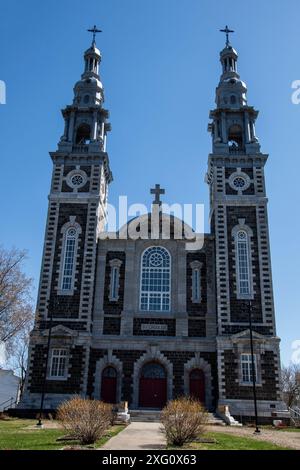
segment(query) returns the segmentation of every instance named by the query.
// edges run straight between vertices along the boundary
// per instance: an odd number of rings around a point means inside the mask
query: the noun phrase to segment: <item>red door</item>
[[[101,391],[101,400],[107,403],[112,403],[113,405],[117,401],[116,397],[117,375],[116,370],[112,367],[108,367],[103,370],[102,376]]]
[[[190,372],[190,396],[204,404],[205,402],[205,380],[203,371],[200,369],[195,369]]]
[[[139,388],[140,395],[139,404],[141,407],[156,408],[162,408],[166,404],[167,398],[167,383],[165,369],[160,364],[156,363],[149,363],[143,367],[140,379],[140,390]]]

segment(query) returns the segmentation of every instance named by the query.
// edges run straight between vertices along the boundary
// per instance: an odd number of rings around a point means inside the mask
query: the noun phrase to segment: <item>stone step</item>
[[[159,410],[129,410],[130,418],[131,422],[144,422],[142,421],[151,422],[158,422],[160,421],[160,417],[161,411]],[[213,413],[209,413],[208,416],[208,424],[211,425],[226,426],[226,424],[222,419],[218,417]]]
[[[209,413],[208,416],[208,423],[209,425],[226,426],[226,423],[220,418],[214,414],[213,413]]]
[[[161,411],[159,410],[129,410],[130,418],[131,422],[140,422],[145,421],[154,422],[158,422],[160,421],[160,417]]]

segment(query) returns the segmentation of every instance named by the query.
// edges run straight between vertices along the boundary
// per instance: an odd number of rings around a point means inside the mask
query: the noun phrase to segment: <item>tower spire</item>
[[[93,34],[92,47],[95,47],[96,45],[96,35],[97,33],[101,33],[103,31],[99,29],[98,30],[96,25],[94,25],[93,28],[87,30],[87,31],[92,33]]]

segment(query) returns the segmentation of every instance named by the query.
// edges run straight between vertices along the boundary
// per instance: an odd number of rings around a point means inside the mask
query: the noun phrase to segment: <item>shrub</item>
[[[102,437],[110,425],[112,411],[111,406],[100,401],[94,400],[83,399],[79,397],[75,397],[61,404],[58,409],[57,418],[68,432],[70,436],[77,440],[79,440],[81,445],[92,444]]]
[[[167,443],[172,445],[181,446],[185,443],[190,442],[200,435],[204,433],[208,416],[207,412],[199,402],[190,398],[183,397],[170,401],[162,411],[161,416],[161,421],[164,427],[164,431],[167,439]]]

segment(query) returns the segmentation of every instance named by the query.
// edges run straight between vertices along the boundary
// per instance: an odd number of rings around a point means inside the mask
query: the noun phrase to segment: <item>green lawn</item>
[[[208,432],[202,437],[204,438],[211,439],[215,442],[211,443],[205,443],[193,442],[181,448],[176,447],[176,449],[197,450],[291,450],[284,447],[280,447],[273,444],[269,442],[257,440],[252,438],[241,437],[230,434],[215,432]],[[175,449],[175,446],[170,448]]]
[[[72,442],[68,441],[62,442],[57,442],[56,439],[66,434],[65,430],[59,429],[27,429],[28,427],[36,424],[36,420],[11,419],[7,421],[0,421],[0,450],[58,450],[65,446],[69,446],[73,444],[79,444],[76,441]],[[123,425],[111,427],[105,436],[96,443],[96,447],[101,447],[106,441],[119,432],[124,429]]]
[[[300,428],[290,427],[276,427],[269,425],[263,425],[265,426],[260,426],[261,429],[269,429],[277,431],[286,432],[300,432]]]

